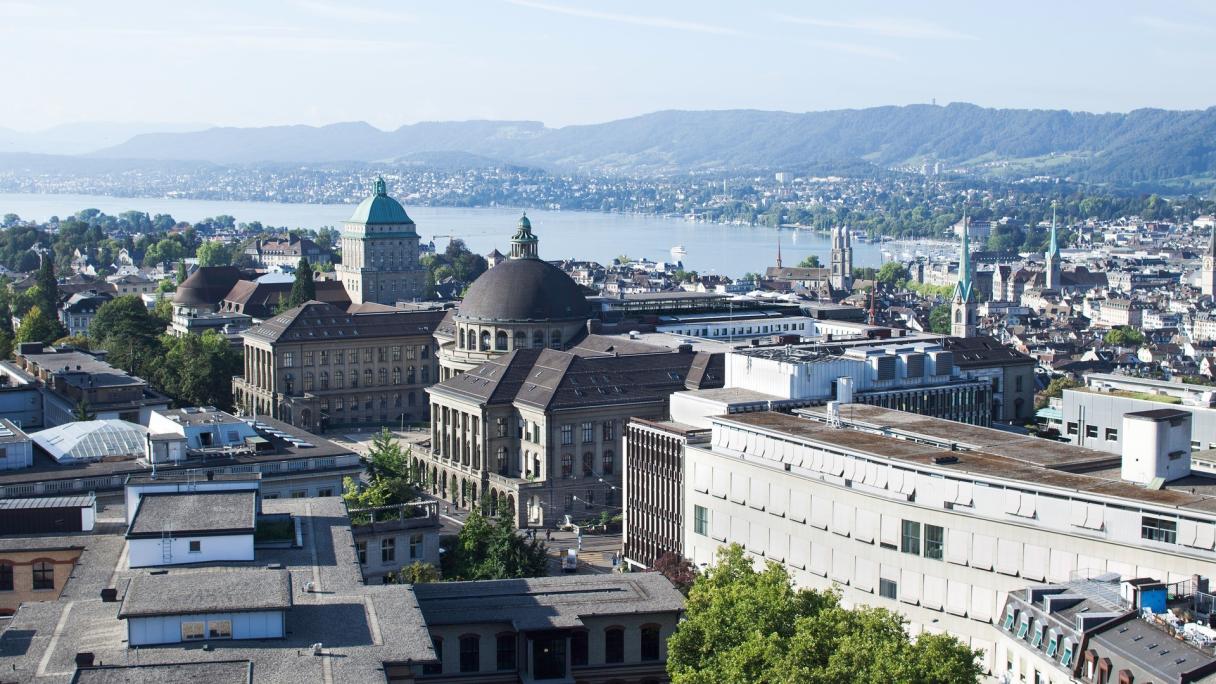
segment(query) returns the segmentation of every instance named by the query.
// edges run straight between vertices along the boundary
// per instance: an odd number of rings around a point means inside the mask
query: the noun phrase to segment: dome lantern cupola
[[[531,231],[530,221],[524,213],[519,220],[516,233],[511,239],[511,259],[529,258],[534,259],[538,258],[538,239]]]

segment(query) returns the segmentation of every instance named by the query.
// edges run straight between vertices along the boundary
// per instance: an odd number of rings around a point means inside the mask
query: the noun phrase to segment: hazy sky
[[[207,122],[222,125],[315,124],[363,119],[384,129],[418,121],[484,118],[541,120],[551,126],[604,121],[662,109],[760,108],[799,111],[936,101],[968,101],[987,106],[1124,111],[1140,107],[1203,108],[1216,104],[1216,1],[1040,1],[996,2],[848,2],[503,0],[391,2],[322,0],[178,2],[0,0],[0,126],[28,130],[79,121]]]

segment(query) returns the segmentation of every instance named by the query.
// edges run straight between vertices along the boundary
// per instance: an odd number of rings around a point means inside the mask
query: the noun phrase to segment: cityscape
[[[912,8],[881,1],[850,8],[607,5],[509,0],[466,14],[443,5],[311,1],[272,15],[259,5],[168,9],[0,4],[14,23],[5,56],[55,25],[74,41],[68,55],[47,55],[46,77],[18,79],[0,136],[0,681],[25,683],[298,682],[660,684],[1216,682],[1216,158],[1210,154],[1216,107],[1192,93],[1209,48],[1104,58],[1128,77],[1161,76],[1138,92],[1102,73],[1082,89],[1062,72],[1094,65],[1091,21],[1117,41],[1148,34],[1196,37],[1216,29],[1206,9],[1166,2],[1172,17],[1097,18],[1076,8]],[[1039,31],[1077,36],[1077,49],[1010,63],[980,46],[1023,44]],[[129,97],[149,82],[190,105],[146,115]],[[90,63],[76,59],[103,39],[129,42]],[[915,99],[908,84],[985,104]],[[756,88],[706,89],[709,70]],[[1010,84],[953,78],[983,67]],[[502,52],[501,29],[527,49]],[[977,64],[946,64],[958,49]]]

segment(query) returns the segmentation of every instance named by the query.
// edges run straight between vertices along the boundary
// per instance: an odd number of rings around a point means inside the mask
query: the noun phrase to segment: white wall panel
[[[730,516],[723,510],[719,509],[715,509],[710,512],[711,522],[711,537],[719,541],[727,541],[729,537],[730,521]]]
[[[1077,554],[1069,551],[1056,549],[1051,549],[1049,567],[1049,571],[1047,580],[1051,582],[1068,582],[1071,578],[1072,572],[1076,570]]]
[[[949,580],[947,584],[946,602],[945,609],[948,612],[960,616],[966,616],[971,595],[971,591],[970,586],[966,583],[953,580]]]
[[[1039,581],[1044,581],[1048,575],[1049,557],[1049,548],[1032,544],[1026,544],[1023,550],[1022,577]]]
[[[827,529],[831,520],[832,514],[832,500],[827,496],[814,496],[811,502],[811,516],[809,524],[822,529]]]
[[[982,586],[972,586],[971,601],[968,614],[970,618],[983,622],[991,622],[993,614],[994,602],[994,598],[995,594],[993,590]]]
[[[730,493],[729,497],[732,502],[742,504],[746,502],[749,486],[749,477],[745,474],[738,471],[731,472],[730,483]]]
[[[708,464],[702,463],[696,463],[694,469],[694,489],[699,492],[708,493],[711,487],[712,481],[712,469]]]
[[[748,501],[748,505],[753,508],[759,510],[765,510],[768,504],[768,483],[760,478],[752,478],[750,482],[750,492]]]
[[[831,547],[825,544],[816,542],[811,542],[810,559],[807,569],[816,574],[823,576],[827,575],[831,566],[831,555],[832,551]]]
[[[881,543],[898,547],[900,543],[900,532],[901,520],[898,516],[887,514],[882,514],[881,519],[881,535],[880,539]]]
[[[842,536],[850,536],[852,533],[852,527],[854,516],[854,508],[850,505],[839,502],[833,502],[832,507],[832,531]]]
[[[732,517],[730,525],[730,533],[729,542],[736,543],[746,547],[749,540],[750,531],[748,520],[738,517]]]
[[[854,573],[854,557],[840,548],[834,548],[832,555],[831,578],[844,584],[848,584],[852,581]]]
[[[921,603],[925,607],[937,610],[941,610],[944,606],[946,601],[946,579],[942,577],[926,574],[923,578],[923,593]]]
[[[805,569],[808,565],[810,554],[810,542],[805,537],[797,536],[792,536],[790,539],[789,551],[787,563],[792,566],[801,569]]]
[[[903,602],[915,605],[919,603],[921,599],[922,583],[922,574],[908,569],[903,569],[901,573],[899,587],[899,600]]]
[[[754,553],[759,554],[766,554],[769,534],[767,526],[753,521],[750,525],[750,533],[747,548]]]
[[[804,490],[791,490],[788,518],[793,521],[805,523],[809,515],[811,500],[811,496],[809,492]]]
[[[967,565],[970,558],[971,536],[971,532],[964,530],[952,529],[948,529],[946,535],[946,542],[944,552],[945,561],[960,565]]]
[[[876,588],[878,581],[878,563],[863,557],[857,556],[854,562],[855,568],[854,579],[852,586],[857,589],[872,593]]]
[[[776,516],[785,516],[788,506],[790,493],[788,488],[777,484],[771,484],[768,507],[768,512]]]
[[[880,521],[879,513],[859,507],[856,511],[856,522],[854,534],[854,538],[862,542],[872,543],[879,533]]]
[[[717,466],[713,468],[711,488],[710,492],[712,496],[723,499],[727,497],[730,486],[730,470],[724,466]]]
[[[788,556],[789,544],[789,536],[784,532],[775,529],[771,529],[769,537],[769,543],[767,555],[774,560],[781,562],[785,561]]]
[[[993,537],[976,533],[972,537],[971,560],[970,566],[986,570],[991,570],[994,566],[996,551],[996,541]]]
[[[1021,569],[1023,558],[1023,546],[1021,542],[1005,539],[999,539],[997,545],[997,557],[995,565],[996,572],[1009,575],[1016,576]]]

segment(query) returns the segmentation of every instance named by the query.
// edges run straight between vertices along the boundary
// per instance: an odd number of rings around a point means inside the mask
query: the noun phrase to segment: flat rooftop
[[[252,662],[246,660],[130,665],[108,665],[79,669],[71,681],[72,684],[192,684],[199,681],[208,684],[249,684],[253,682]]]
[[[730,414],[713,420],[769,430],[879,458],[892,459],[946,473],[983,479],[1002,479],[1033,487],[1048,487],[1157,505],[1192,509],[1216,514],[1216,477],[1193,473],[1186,481],[1176,481],[1157,491],[1105,475],[1119,464],[1119,456],[1049,440],[862,404],[847,404],[840,408],[841,421],[851,429],[836,429],[823,422],[825,409],[800,409],[798,414],[817,416],[819,420],[773,412]],[[954,462],[938,463],[939,457],[954,457]]]
[[[227,571],[170,571],[164,574],[139,574],[130,579],[118,616],[123,618],[234,612],[285,610],[292,605],[291,573],[287,570],[257,569],[242,569]]]
[[[243,422],[240,418],[212,407],[206,407],[198,408],[188,407],[184,408],[158,411],[162,415],[183,426],[209,425],[237,424]]]
[[[584,576],[579,575],[475,582],[445,582],[414,585],[413,590],[426,622],[431,625],[460,624],[483,622],[511,624],[517,630],[532,630],[580,626],[582,616],[642,614],[683,610],[683,596],[659,572]]]
[[[726,403],[745,403],[778,402],[791,401],[782,397],[745,388],[727,387],[686,391],[680,393],[698,399]]]
[[[385,663],[433,662],[434,652],[418,606],[407,586],[364,586],[344,504],[336,497],[325,498],[264,500],[263,511],[270,514],[289,514],[301,520],[306,530],[303,548],[257,549],[255,561],[214,563],[170,570],[168,576],[189,576],[195,586],[228,588],[239,572],[274,573],[265,566],[277,563],[290,572],[295,584],[291,607],[286,612],[287,636],[281,639],[208,642],[212,649],[204,651],[199,644],[141,647],[137,653],[126,648],[126,624],[117,618],[117,604],[98,601],[101,588],[115,588],[121,601],[132,577],[148,575],[147,571],[129,569],[123,561],[125,511],[120,504],[101,512],[95,533],[0,540],[0,544],[37,541],[61,546],[84,545],[85,549],[58,601],[23,604],[0,637],[0,660],[6,681],[70,682],[75,670],[75,653],[91,651],[100,663],[154,663],[164,666],[244,660],[252,662],[258,684],[299,684],[303,682],[385,682]],[[317,582],[317,593],[307,593],[300,590],[305,581]],[[311,645],[323,643],[324,657],[311,656]],[[189,679],[189,684],[211,680]],[[202,578],[208,573],[225,577]]]
[[[257,491],[200,491],[185,493],[146,493],[142,495],[130,528],[127,533],[127,538],[158,538],[165,532],[173,534],[202,534],[207,535],[253,533],[256,521]]]

